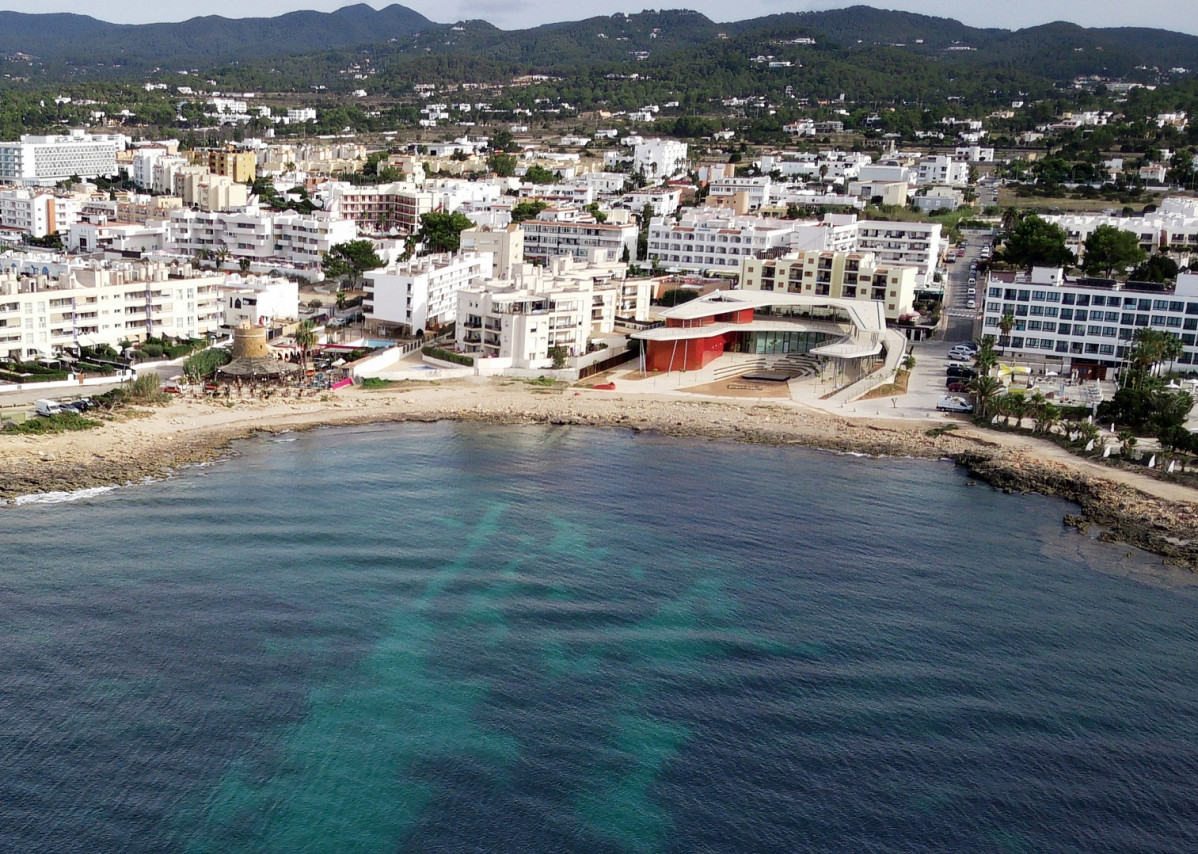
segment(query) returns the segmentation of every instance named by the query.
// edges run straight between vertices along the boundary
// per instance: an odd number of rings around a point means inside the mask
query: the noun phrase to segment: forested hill
[[[719,24],[694,11],[676,10],[613,15],[506,32],[484,21],[437,24],[398,4],[379,10],[356,4],[331,13],[296,12],[273,18],[228,19],[207,16],[177,23],[120,26],[73,14],[29,15],[0,11],[0,71],[4,78],[46,82],[86,79],[144,79],[148,73],[188,69],[265,88],[322,84],[336,90],[352,82],[341,70],[368,55],[379,82],[396,84],[440,69],[442,74],[468,68],[473,78],[535,72],[572,76],[650,73],[698,81],[703,73],[736,74],[755,56],[768,56],[808,70],[799,83],[820,76],[827,88],[859,88],[861,76],[897,75],[935,87],[938,79],[970,80],[976,90],[992,78],[1003,88],[1031,87],[1038,90],[1085,75],[1153,80],[1198,69],[1198,37],[1153,29],[1089,29],[1062,22],[1015,31],[972,28],[954,20],[860,6],[837,10],[783,14]],[[890,88],[901,89],[904,79],[893,79]]]
[[[230,19],[217,16],[198,17],[183,22],[136,25],[110,24],[87,16],[70,14],[28,14],[0,11],[0,55],[11,58],[23,55],[52,68],[85,68],[118,64],[132,70],[161,65],[207,67],[237,60],[313,52],[405,38],[423,30],[443,28],[410,9],[396,4],[377,11],[363,3],[332,12],[298,11],[271,18]]]

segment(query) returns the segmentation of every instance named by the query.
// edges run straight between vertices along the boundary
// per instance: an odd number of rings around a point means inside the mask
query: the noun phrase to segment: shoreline
[[[115,420],[96,430],[36,437],[0,436],[0,500],[13,507],[15,497],[122,485],[166,477],[184,467],[220,458],[235,441],[263,434],[362,424],[453,421],[502,425],[533,424],[622,428],[673,437],[723,439],[774,446],[795,445],[842,453],[952,460],[975,478],[1007,492],[1032,492],[1064,498],[1080,506],[1080,515],[1066,514],[1064,522],[1084,531],[1090,524],[1104,527],[1099,540],[1123,542],[1160,555],[1166,563],[1198,570],[1198,490],[1100,466],[1032,437],[982,431],[967,423],[905,419],[853,419],[815,409],[768,402],[595,392],[583,389],[545,390],[525,383],[501,381],[456,381],[378,389],[354,389],[299,401],[241,400],[229,406],[209,400],[178,400],[141,416]],[[957,429],[937,436],[925,435],[929,427],[957,423]]]

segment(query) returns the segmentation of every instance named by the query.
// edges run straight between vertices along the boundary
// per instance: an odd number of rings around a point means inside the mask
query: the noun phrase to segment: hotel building
[[[1066,279],[1060,268],[1033,268],[1030,274],[991,273],[986,281],[981,333],[994,336],[1006,353],[1017,359],[1066,376],[1075,372],[1081,379],[1104,378],[1123,363],[1136,329],[1151,328],[1176,334],[1185,348],[1177,363],[1181,366],[1198,365],[1198,273],[1180,273],[1176,285],[1130,282],[1090,278]],[[1009,313],[1015,321],[1009,337],[1001,335],[1001,319]]]
[[[0,259],[0,353],[19,359],[49,357],[59,350],[107,344],[116,347],[124,340],[139,341],[149,336],[200,338],[218,329],[222,320],[218,287],[224,280],[224,275],[199,275],[188,266],[178,267],[157,263],[86,263],[60,256],[32,262],[25,256],[10,256],[15,266],[9,266],[10,258]]]

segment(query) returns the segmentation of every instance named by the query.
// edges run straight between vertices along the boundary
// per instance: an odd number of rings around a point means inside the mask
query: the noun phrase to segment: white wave
[[[93,497],[115,490],[118,486],[102,486],[70,491],[54,491],[29,495],[17,496],[11,503],[18,506],[32,504],[51,504],[68,503]]]

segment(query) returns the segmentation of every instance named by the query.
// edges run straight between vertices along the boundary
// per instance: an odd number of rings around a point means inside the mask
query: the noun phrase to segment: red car
[[[968,381],[960,379],[952,379],[947,384],[947,390],[951,392],[967,392],[970,390]]]

